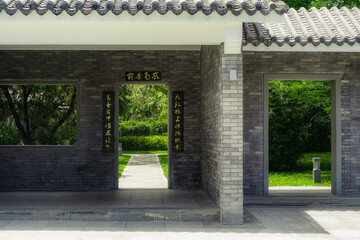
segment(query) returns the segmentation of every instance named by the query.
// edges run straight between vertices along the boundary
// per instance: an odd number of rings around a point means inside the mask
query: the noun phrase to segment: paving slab
[[[35,192],[29,191],[25,192],[0,192],[0,220],[50,220],[54,221],[58,220],[87,221],[190,221],[219,221],[220,210],[208,197],[204,192],[193,190],[148,189],[121,189],[113,191],[67,192]],[[16,201],[1,201],[8,198],[16,199]]]
[[[275,206],[271,207],[245,207],[245,221],[244,225],[237,226],[231,225],[223,225],[219,223],[206,223],[196,222],[192,223],[176,222],[121,222],[97,221],[93,222],[85,221],[0,221],[0,239],[22,240],[57,239],[90,240],[113,240],[117,239],[140,240],[148,239],[165,240],[187,239],[204,240],[232,240],[243,239],[292,240],[314,239],[339,240],[349,239],[353,240],[360,239],[360,230],[358,226],[360,215],[360,207],[314,207],[310,206],[302,207],[284,207]]]
[[[345,196],[335,195],[331,194],[331,188],[327,187],[270,187],[269,190],[269,195],[265,196],[258,196],[260,195],[252,196],[253,195],[244,196],[244,206],[340,206],[347,206],[360,207],[360,196]]]

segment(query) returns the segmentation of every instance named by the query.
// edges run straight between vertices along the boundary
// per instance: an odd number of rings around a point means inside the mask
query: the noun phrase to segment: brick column
[[[220,175],[221,181],[220,198],[221,220],[224,224],[243,224],[243,58],[242,54],[235,54],[227,55],[223,53],[223,47],[220,47],[221,71],[221,101],[220,105],[221,111],[221,138],[222,150],[221,154],[222,163],[220,169],[221,173]]]

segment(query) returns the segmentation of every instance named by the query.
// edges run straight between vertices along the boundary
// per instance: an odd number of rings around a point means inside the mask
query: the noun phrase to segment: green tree
[[[158,120],[164,117],[164,114],[167,119],[167,88],[163,85],[125,85],[120,89],[119,96],[119,103],[120,121],[132,121],[130,120],[143,121],[149,119]]]
[[[305,150],[312,151],[326,151],[330,150],[330,138],[329,138],[331,126],[330,120],[331,112],[331,101],[330,99],[331,87],[329,82],[311,81],[271,81],[269,84],[269,153],[270,169],[278,171],[294,169],[298,158]]]
[[[320,8],[323,7],[331,8],[331,7],[335,6],[339,8],[343,7],[343,6],[351,8],[357,6],[355,7],[360,7],[360,1],[358,0],[285,0],[285,2],[290,6],[288,7],[298,9],[302,7],[309,9],[312,7]]]
[[[19,145],[20,141],[20,137],[15,127],[10,124],[9,124],[6,122],[0,122],[0,145]]]
[[[21,85],[19,86],[1,86],[1,98],[3,101],[2,106],[6,106],[5,112],[12,118],[15,123],[18,132],[22,140],[25,145],[46,144],[55,145],[60,139],[56,139],[60,131],[63,137],[65,132],[68,132],[68,134],[73,135],[72,131],[67,130],[66,128],[76,126],[76,120],[75,110],[76,102],[76,91],[73,86],[65,85],[56,85],[52,86],[48,85]]]

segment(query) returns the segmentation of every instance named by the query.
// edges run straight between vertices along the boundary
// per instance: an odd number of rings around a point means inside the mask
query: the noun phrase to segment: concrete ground
[[[125,188],[140,189],[167,189],[168,187],[167,179],[164,177],[157,155],[153,154],[143,154],[139,155],[131,155],[131,158],[127,166],[121,176],[119,182],[119,188],[121,189]]]
[[[360,239],[360,198],[345,197],[330,195],[328,189],[279,188],[270,190],[270,196],[245,196],[244,225],[236,226],[223,225],[218,222],[208,222],[218,219],[219,211],[215,204],[201,191],[183,191],[166,189],[166,182],[162,179],[160,167],[156,158],[150,156],[143,158],[133,157],[120,184],[123,188],[116,191],[70,192],[0,192],[0,236],[0,240],[58,240],[108,240],[112,239],[125,240],[190,240],[194,240],[275,239],[330,239],[353,240]],[[148,163],[151,167],[152,174],[141,174]],[[128,186],[124,183],[131,179]],[[154,188],[148,188],[150,182]]]
[[[167,181],[163,174],[157,155],[132,155],[131,159],[123,174],[120,179],[120,189],[111,191],[28,191],[0,192],[0,220],[61,220],[65,221],[69,220],[80,221],[84,220],[97,221],[105,220],[110,221],[174,221],[219,222],[220,210],[209,198],[204,192],[197,190],[177,190],[167,189]]]
[[[200,240],[267,239],[340,239],[342,240],[349,239],[353,240],[360,239],[360,208],[326,207],[317,208],[309,207],[246,207],[245,224],[240,226],[228,226],[217,223],[207,223],[161,222],[131,222],[101,221],[0,221],[0,239],[9,240],[37,240],[48,239],[55,240],[59,239],[64,240],[105,240],[116,239],[133,240],[137,239],[142,240],[193,240]]]

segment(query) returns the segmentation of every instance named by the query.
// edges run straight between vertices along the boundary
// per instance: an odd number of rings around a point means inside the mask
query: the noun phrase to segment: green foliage
[[[128,96],[132,95],[131,94],[131,92],[127,85],[124,85],[120,88],[119,93],[119,118],[121,119],[125,119],[129,110],[129,105],[130,101]]]
[[[71,126],[71,125],[64,128],[60,128],[56,133],[56,135],[55,135],[59,145],[71,145],[75,144],[77,140],[76,127],[77,126]]]
[[[1,112],[3,115],[0,120],[4,118],[10,118],[15,124],[23,143],[27,145],[40,144],[48,145],[65,144],[72,142],[76,139],[75,129],[76,123],[76,90],[73,86],[67,85],[17,85],[12,86],[0,86]],[[63,140],[62,137],[69,137]]]
[[[0,123],[0,145],[19,145],[20,143],[20,137],[15,127],[5,122]]]
[[[269,172],[269,186],[331,186],[331,152],[311,152],[302,154],[300,158],[296,162],[296,171],[278,172]],[[321,170],[321,175],[322,183],[314,183],[312,179],[312,171],[313,167],[312,158],[315,157],[321,157],[321,162],[320,166]]]
[[[166,150],[147,150],[149,151],[141,150],[133,150],[129,151],[127,150],[123,150],[123,154],[168,154],[168,151]]]
[[[168,179],[168,155],[158,155],[159,160],[161,167],[163,171],[164,176]]]
[[[126,151],[133,150],[167,150],[167,140],[168,138],[164,136],[123,136],[125,137],[120,137],[119,142],[123,144],[122,145],[123,150],[128,150]]]
[[[320,166],[321,170],[326,170],[330,171],[331,169],[331,153],[329,152],[312,152],[308,153],[304,153],[297,161],[296,166],[297,170],[301,170],[305,171],[309,170],[313,168],[313,164],[312,159],[314,157],[319,157],[321,158],[321,162]]]
[[[331,186],[331,171],[322,171],[321,174],[321,183],[314,183],[312,177],[312,172],[310,169],[309,171],[293,172],[270,172],[269,175],[269,186]]]
[[[313,81],[271,81],[269,84],[269,152],[270,170],[275,171],[283,171],[296,169],[296,161],[305,150],[312,151],[330,151],[330,141],[331,123],[330,119],[331,111],[331,99],[330,101],[331,86],[329,82]]]
[[[142,136],[161,135],[166,134],[167,136],[167,121],[160,121],[162,120],[155,121],[151,121],[151,119],[147,119],[146,121],[135,121],[135,120],[124,122],[120,121],[119,124],[119,128],[121,132],[122,136]]]
[[[304,8],[309,9],[313,6],[313,0],[284,0],[284,2],[286,2],[290,8],[293,8],[298,9],[302,7],[306,7]]]
[[[331,7],[335,6],[339,8],[343,7],[343,6],[351,8],[356,6],[360,8],[360,1],[358,0],[285,0],[285,1],[289,6],[291,8],[300,9],[298,8],[305,7],[306,9],[310,9],[311,7],[322,8],[320,7],[325,7],[330,9]]]
[[[163,120],[167,120],[167,88],[163,85],[124,85],[119,92],[119,103],[120,121],[128,121],[132,120],[137,121],[142,121],[145,119]]]

